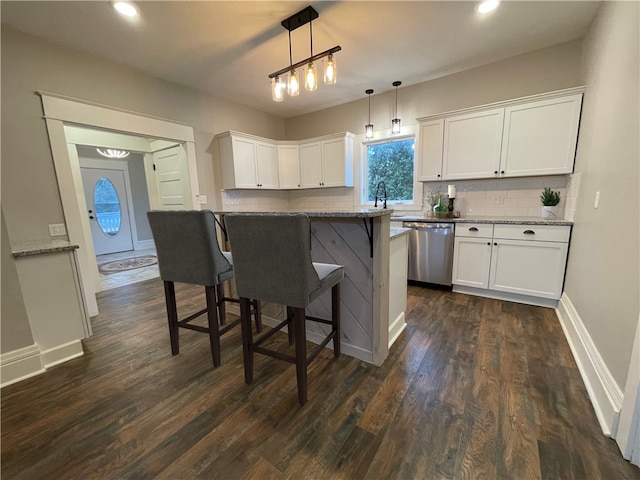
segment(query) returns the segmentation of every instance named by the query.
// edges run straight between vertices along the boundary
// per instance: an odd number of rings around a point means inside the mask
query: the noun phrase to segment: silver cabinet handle
[[[535,235],[535,231],[531,230],[525,230],[523,233],[523,234],[528,235]]]

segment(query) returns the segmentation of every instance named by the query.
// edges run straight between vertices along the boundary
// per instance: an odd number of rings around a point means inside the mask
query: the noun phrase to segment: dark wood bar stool
[[[311,235],[309,218],[302,214],[269,214],[265,215],[229,214],[224,217],[234,259],[237,292],[240,298],[245,378],[247,385],[253,382],[253,355],[258,352],[296,365],[298,395],[299,404],[304,405],[307,400],[307,366],[332,339],[335,358],[340,356],[340,282],[344,276],[344,269],[341,265],[313,263],[311,257]],[[273,329],[254,340],[251,327],[250,298],[286,306],[287,314],[285,320]],[[321,343],[307,357],[306,346],[306,319],[330,325],[332,330]],[[307,316],[305,308],[330,287],[332,291],[332,319],[328,320]],[[295,342],[295,356],[268,349],[260,345],[284,327],[288,326],[290,344]]]
[[[201,211],[151,211],[147,213],[156,248],[160,275],[164,283],[165,296],[172,354],[176,356],[179,352],[179,327],[209,334],[214,368],[221,364],[220,336],[238,324],[240,319],[226,325],[225,302],[239,303],[239,300],[224,296],[224,282],[234,277],[232,254],[228,252],[222,252],[217,240],[214,214],[208,210]],[[175,292],[175,282],[205,286],[206,307],[182,319],[178,317]],[[257,331],[262,331],[259,301],[255,300],[253,306]],[[188,323],[206,313],[208,320],[208,328]]]

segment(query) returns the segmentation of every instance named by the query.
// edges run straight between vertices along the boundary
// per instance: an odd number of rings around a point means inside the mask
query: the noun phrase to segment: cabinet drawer
[[[491,238],[493,234],[494,224],[468,223],[456,223],[455,228],[455,237],[468,237]]]
[[[493,239],[500,239],[527,240],[536,241],[569,242],[571,226],[532,225],[514,224],[494,224]]]

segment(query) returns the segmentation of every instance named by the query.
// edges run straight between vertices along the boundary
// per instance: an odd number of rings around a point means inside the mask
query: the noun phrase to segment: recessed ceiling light
[[[121,1],[117,1],[113,3],[114,9],[124,16],[131,17],[136,17],[139,13],[137,6],[130,2]]]
[[[477,6],[477,11],[482,14],[484,14],[490,12],[494,10],[499,6],[500,2],[499,0],[486,0],[482,2]]]

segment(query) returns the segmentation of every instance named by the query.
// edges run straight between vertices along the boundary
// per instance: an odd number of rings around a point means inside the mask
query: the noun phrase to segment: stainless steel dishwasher
[[[448,223],[410,222],[406,221],[403,226],[412,230],[409,234],[408,280],[451,286],[452,282],[453,252],[454,244],[454,223]]]

